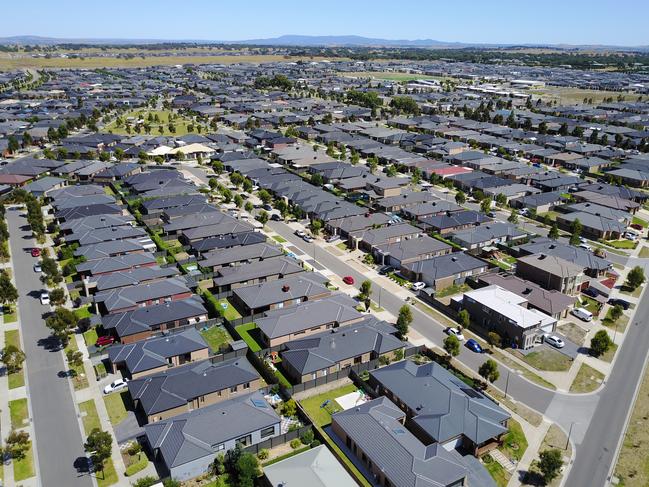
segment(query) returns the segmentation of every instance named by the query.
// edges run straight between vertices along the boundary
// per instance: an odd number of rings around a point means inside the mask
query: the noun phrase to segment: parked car
[[[475,353],[483,353],[483,349],[477,341],[473,339],[469,339],[468,341],[467,339],[465,346]]]
[[[394,267],[387,265],[382,267],[378,270],[379,275],[387,275],[395,271]]]
[[[312,243],[314,240],[314,238],[309,235],[306,234],[302,236],[303,241],[305,241],[307,243]]]
[[[618,305],[624,309],[624,310],[628,310],[630,307],[630,303],[624,300],[617,298],[611,298],[613,299],[609,299],[608,304],[614,306]]]
[[[600,294],[594,289],[589,287],[589,288],[583,290],[582,293],[586,295],[594,298],[598,296]]]
[[[118,379],[103,388],[105,389],[103,390],[104,394],[108,394],[124,389],[128,387],[128,383],[127,385],[128,380],[126,379]]]
[[[335,241],[340,240],[340,236],[338,235],[331,235],[333,236],[329,236],[326,240],[326,242],[330,243]]]
[[[262,205],[262,208],[267,211],[272,211],[273,209],[271,205],[269,204],[266,204]]]
[[[591,321],[593,317],[592,313],[587,310],[583,308],[575,308],[571,310],[571,313],[575,316],[584,321]]]
[[[42,271],[41,264],[39,263],[35,263],[33,267],[34,272],[39,273],[43,272]]]
[[[278,213],[273,213],[272,215],[271,213],[270,219],[273,221],[282,221],[281,215],[277,214]]]
[[[299,229],[294,232],[295,235],[301,238],[305,236],[306,234],[303,230],[299,230]]]
[[[34,257],[40,257],[41,253],[41,249],[39,248],[32,248],[31,251],[31,256]]]
[[[346,276],[342,279],[344,283],[349,285],[353,285],[355,281],[354,280],[352,276]]]
[[[418,291],[423,289],[426,287],[426,283],[422,282],[416,282],[412,284],[411,289],[415,291]]]
[[[560,338],[555,335],[545,335],[544,337],[544,341],[548,344],[556,348],[563,348],[565,345],[564,341]]]
[[[492,211],[489,211],[487,214],[488,217],[492,218],[496,218],[497,216],[496,212]]]
[[[463,341],[466,339],[459,328],[447,327],[444,332],[448,335],[452,335],[456,337],[461,341]]]
[[[645,230],[644,229],[641,224],[633,223],[629,226],[632,228],[641,231]]]
[[[50,297],[48,292],[42,291],[40,297],[40,301],[42,305],[49,305],[50,303]]]
[[[99,336],[97,340],[95,345],[98,347],[101,347],[109,345],[114,343],[115,342],[115,338],[114,337],[109,335],[104,335],[106,336]]]
[[[578,247],[588,251],[592,251],[592,247],[586,243],[580,243]]]

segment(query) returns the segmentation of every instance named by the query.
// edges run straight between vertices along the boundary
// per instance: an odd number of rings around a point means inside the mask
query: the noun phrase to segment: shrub
[[[315,440],[313,430],[309,429],[302,435],[300,439],[303,444],[306,445],[312,444],[311,443]]]
[[[316,439],[317,440],[312,441],[310,445],[311,448],[314,448],[321,445],[321,443],[320,441]]]
[[[263,449],[258,452],[257,457],[261,460],[265,460],[269,458],[269,450],[267,449]]]
[[[295,439],[290,442],[290,446],[292,449],[296,449],[300,447],[302,444],[302,443],[299,439]]]

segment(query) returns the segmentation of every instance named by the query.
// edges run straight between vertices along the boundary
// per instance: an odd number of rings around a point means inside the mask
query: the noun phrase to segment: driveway
[[[20,327],[25,351],[29,399],[32,408],[36,450],[41,483],[45,486],[93,486],[90,476],[77,473],[76,465],[83,463],[80,459],[86,457],[83,448],[84,439],[81,433],[69,379],[59,377],[59,372],[66,370],[61,350],[53,350],[49,332],[42,316],[51,309],[40,304],[38,294],[43,286],[33,268],[35,260],[26,250],[36,246],[22,211],[9,210],[6,214],[10,235],[10,244],[16,284],[19,294]]]

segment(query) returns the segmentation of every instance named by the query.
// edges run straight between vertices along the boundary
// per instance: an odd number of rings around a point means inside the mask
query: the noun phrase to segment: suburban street
[[[576,447],[576,457],[565,486],[584,487],[605,485],[615,459],[618,441],[622,437],[628,411],[632,405],[636,386],[641,379],[647,350],[649,346],[649,331],[645,317],[649,311],[649,301],[644,294],[637,308],[634,322],[641,321],[638,326],[629,326],[624,344],[618,352],[613,371],[605,386],[594,394],[569,394],[557,392],[538,386],[514,373],[507,373],[507,367],[500,363],[501,373],[495,385],[504,391],[509,374],[508,394],[516,400],[538,411],[570,433],[571,440]],[[444,338],[443,325],[413,306],[413,322],[410,326],[427,339],[441,347]],[[351,275],[357,288],[366,277],[351,266],[322,248],[317,248],[315,260],[340,276]],[[270,221],[268,226],[304,253],[313,256],[315,247],[294,235],[292,230],[286,223]],[[404,301],[373,280],[373,297],[376,301],[380,292],[382,307],[396,316]],[[484,361],[485,357],[462,347],[457,359],[475,372]],[[646,261],[638,260],[638,265]],[[644,264],[648,271],[649,265]]]
[[[35,450],[37,454],[39,475],[42,486],[90,486],[94,484],[90,476],[78,472],[74,466],[84,459],[83,443],[69,379],[58,374],[66,369],[61,351],[50,349],[52,344],[43,317],[50,308],[40,305],[39,294],[43,286],[32,267],[36,261],[27,250],[35,246],[22,208],[18,210],[11,209],[5,213],[11,237],[10,242],[16,284],[19,294],[19,305],[21,330],[26,361],[27,382],[33,418]]]

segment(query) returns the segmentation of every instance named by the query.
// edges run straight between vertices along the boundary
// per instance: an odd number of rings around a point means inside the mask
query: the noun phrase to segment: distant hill
[[[277,37],[231,41],[187,39],[152,39],[86,38],[58,38],[29,35],[7,37],[0,37],[0,45],[51,45],[64,44],[123,45],[127,44],[136,45],[168,43],[227,44],[304,47],[364,47],[463,48],[471,47],[482,48],[528,48],[532,47],[561,49],[600,50],[649,51],[649,46],[570,45],[566,44],[551,45],[539,44],[485,44],[441,41],[430,39],[416,39],[412,40],[400,39],[370,38],[356,35],[322,36],[300,35],[285,35]]]

